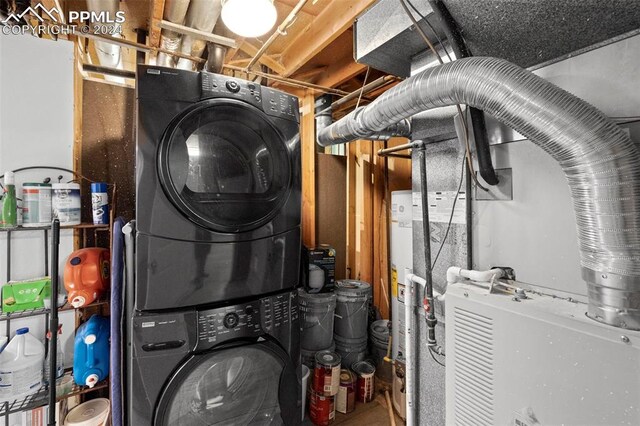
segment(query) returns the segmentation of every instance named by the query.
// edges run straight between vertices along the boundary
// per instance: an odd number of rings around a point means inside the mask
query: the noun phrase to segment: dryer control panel
[[[201,80],[202,99],[215,98],[227,98],[238,99],[249,103],[259,108],[269,115],[299,121],[299,109],[297,97],[248,81],[217,74],[200,72]]]
[[[197,316],[197,350],[206,349],[228,340],[246,337],[258,337],[265,334],[276,336],[280,334],[280,329],[289,329],[298,318],[297,301],[297,294],[293,292],[264,298],[253,302],[214,309],[198,311]]]

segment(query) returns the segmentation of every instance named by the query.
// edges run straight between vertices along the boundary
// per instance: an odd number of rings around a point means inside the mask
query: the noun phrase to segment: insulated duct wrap
[[[583,278],[587,281],[589,300],[588,315],[594,319],[612,325],[636,330],[640,330],[640,151],[630,138],[601,112],[589,104],[515,64],[496,58],[473,57],[461,59],[425,70],[388,91],[369,105],[355,111],[322,131],[318,136],[319,145],[325,146],[352,140],[380,131],[401,120],[428,109],[462,103],[481,109],[534,142],[560,163],[570,186],[576,217]]]

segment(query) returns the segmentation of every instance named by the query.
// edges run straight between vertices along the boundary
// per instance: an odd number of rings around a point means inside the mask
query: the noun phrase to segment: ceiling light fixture
[[[233,32],[243,37],[251,38],[260,36],[266,34],[275,25],[277,18],[277,12],[272,0],[226,0],[223,4],[221,15],[224,24]]]

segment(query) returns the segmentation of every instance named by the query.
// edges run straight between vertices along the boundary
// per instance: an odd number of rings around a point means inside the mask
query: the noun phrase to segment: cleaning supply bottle
[[[2,207],[2,216],[0,219],[0,227],[5,228],[13,228],[17,227],[17,205],[15,183],[13,172],[9,171],[4,174],[4,193],[2,199],[3,202]]]
[[[56,353],[56,378],[61,378],[64,374],[64,352],[60,341],[60,337],[62,334],[62,325],[60,325],[58,329],[58,341]],[[44,383],[48,385],[50,374],[50,353],[47,353],[44,364]]]
[[[74,354],[73,373],[74,381],[79,385],[93,387],[99,382],[107,378],[109,371],[109,358],[110,352],[109,345],[110,323],[108,318],[97,315],[94,315],[77,329],[74,344]]]
[[[24,327],[17,330],[15,335],[0,354],[0,401],[20,399],[37,392],[42,384],[43,372],[42,368],[45,356],[45,349],[43,343],[29,333],[29,328]]]

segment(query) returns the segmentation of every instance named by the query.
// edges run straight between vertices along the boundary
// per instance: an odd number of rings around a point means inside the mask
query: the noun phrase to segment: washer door
[[[284,351],[272,343],[263,342],[256,344],[229,348],[192,356],[174,375],[162,396],[158,406],[155,424],[159,426],[251,425],[273,425],[292,424],[299,415],[296,396],[298,392],[295,370]]]
[[[269,222],[277,213],[289,196],[290,190],[291,161],[285,140],[266,114],[251,105],[231,99],[212,99],[197,104],[175,120],[166,131],[158,151],[158,167],[161,183],[170,200],[182,213],[197,224],[215,231],[236,233],[255,229]]]

